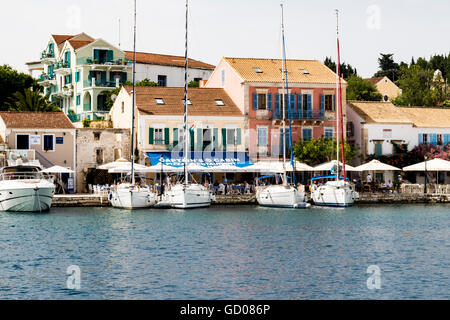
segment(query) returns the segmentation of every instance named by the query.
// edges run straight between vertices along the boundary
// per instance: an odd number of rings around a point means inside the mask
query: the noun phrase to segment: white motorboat
[[[293,185],[288,184],[286,165],[286,140],[284,135],[286,134],[286,121],[285,117],[286,113],[286,101],[284,94],[281,98],[282,103],[283,121],[283,185],[272,185],[264,187],[258,187],[256,195],[256,199],[259,205],[264,206],[284,208],[293,208],[297,209],[304,208],[310,208],[311,206],[306,200],[305,194],[296,189]],[[282,24],[282,32],[283,46],[282,50],[283,62],[282,70],[283,78],[282,80],[283,84],[283,92],[286,92],[287,100],[289,100],[286,55],[284,44],[285,42],[283,5],[281,5],[282,17],[281,16]],[[290,148],[292,144],[292,134],[290,116],[290,112],[288,112],[289,116],[289,120]],[[291,156],[291,163],[293,163],[293,157]],[[292,147],[291,149],[291,153],[292,155]]]
[[[184,142],[183,152],[184,154],[184,177],[183,181],[169,188],[161,197],[160,202],[155,206],[160,208],[169,207],[179,209],[188,209],[209,207],[214,199],[214,197],[206,187],[198,184],[189,182],[190,172],[189,174],[188,155],[190,134],[188,134],[188,103],[189,99],[188,94],[188,87],[187,76],[189,59],[188,61],[188,0],[186,0],[186,21],[185,54],[185,87],[184,108],[185,108],[183,136]]]
[[[157,195],[150,190],[148,186],[142,186],[142,187],[128,183],[120,183],[116,188],[110,195],[110,199],[112,206],[116,208],[127,209],[137,209],[148,208],[156,204],[157,200]]]
[[[39,167],[23,165],[19,165],[2,168],[0,175],[0,210],[14,212],[42,212],[50,210],[55,190],[55,185],[51,181],[44,179]]]
[[[129,181],[125,181],[116,186],[115,190],[111,192],[109,196],[112,206],[116,208],[127,209],[139,209],[148,208],[156,204],[157,196],[148,186],[142,185],[142,186],[136,183],[135,170],[136,165],[134,162],[134,154],[132,154],[131,159]],[[136,0],[134,1],[134,34],[133,67],[132,71],[133,75],[133,93],[132,106],[131,133],[131,150],[135,150],[135,100],[136,102],[135,94],[136,72]]]
[[[340,60],[339,35],[339,25],[337,22],[337,50],[338,62],[336,68],[336,92],[337,90],[336,98],[337,140],[337,153],[336,170],[331,170],[336,173],[335,181],[329,181],[322,185],[313,189],[311,196],[315,205],[319,206],[338,207],[348,207],[353,205],[355,200],[359,198],[359,194],[355,191],[354,191],[352,186],[346,179],[346,168],[344,148],[345,139],[344,141],[343,121],[342,116],[343,112],[342,105],[342,88],[341,83]],[[339,160],[340,148],[342,148],[342,169],[340,166]],[[341,177],[341,173],[343,173],[343,177]],[[338,18],[338,11],[336,11],[337,15]]]
[[[301,192],[292,186],[286,185],[270,185],[272,186],[260,187],[258,188],[256,196],[259,205],[264,206],[270,207],[291,208],[309,208],[312,206],[308,203],[306,203],[306,198],[304,192]]]

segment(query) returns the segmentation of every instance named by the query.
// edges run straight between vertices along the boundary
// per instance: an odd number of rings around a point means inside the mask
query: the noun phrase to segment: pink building
[[[332,138],[336,133],[335,101],[336,93],[336,74],[318,60],[287,60],[288,75],[289,94],[288,98],[283,90],[282,75],[282,61],[278,59],[228,58],[223,57],[205,86],[212,88],[224,88],[233,101],[245,116],[245,140],[246,149],[253,160],[267,158],[278,159],[282,153],[282,103],[284,95],[286,100],[285,113],[288,120],[288,104],[291,119],[293,140],[294,144],[301,139],[306,140],[323,136]],[[346,82],[342,81],[344,121],[345,123],[346,87]]]

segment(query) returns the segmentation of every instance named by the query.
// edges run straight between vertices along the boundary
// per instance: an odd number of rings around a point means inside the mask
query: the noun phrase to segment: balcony
[[[49,87],[56,86],[57,82],[56,81],[56,77],[54,73],[50,75],[43,73],[38,79],[38,83],[44,87]]]
[[[49,65],[53,64],[56,60],[55,56],[53,51],[47,52],[48,51],[43,51],[41,54],[41,62],[44,64]]]
[[[70,64],[68,62],[62,61],[60,61],[54,64],[54,66],[55,72],[59,74],[66,75],[70,74],[71,72]]]
[[[83,84],[84,88],[119,88],[122,83],[122,82],[117,80],[115,81],[99,81],[94,78],[91,79],[93,80],[87,80],[83,81]]]
[[[93,121],[104,120],[109,118],[109,111],[90,111],[86,112],[83,112],[79,114],[70,113],[67,115],[70,120],[75,123],[76,122],[80,122],[84,120],[84,119],[88,119]]]
[[[321,121],[325,120],[325,115],[323,111],[313,110],[304,110],[300,111],[296,110],[292,112],[291,111],[290,118],[292,120],[314,120]],[[282,119],[282,113],[283,112],[275,111],[273,115],[273,119]],[[287,111],[285,113],[285,120],[289,119],[289,115]]]
[[[72,97],[73,95],[74,90],[73,89],[73,85],[71,84],[67,84],[69,85],[64,86],[61,90],[55,93],[55,97],[56,96],[63,98]]]
[[[80,65],[90,65],[92,70],[106,70],[110,71],[115,70],[121,71],[131,66],[131,61],[126,59],[120,59],[102,62],[98,62],[96,59],[90,58],[81,58],[77,60],[77,64]]]

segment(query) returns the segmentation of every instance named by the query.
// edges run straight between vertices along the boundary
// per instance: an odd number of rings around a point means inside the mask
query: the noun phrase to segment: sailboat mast
[[[137,15],[136,11],[136,0],[134,0],[134,38],[133,61],[133,66],[132,70],[133,76],[133,83],[132,108],[131,141],[131,182],[133,186],[135,183],[135,175],[134,158],[135,130],[135,111],[136,95],[135,91],[136,71],[136,19]]]
[[[285,96],[286,88],[285,84],[286,78],[286,60],[284,46],[285,37],[284,28],[284,11],[283,4],[280,4],[281,8],[281,18],[282,26],[281,24],[282,40],[282,82],[283,82],[282,86],[282,90],[283,94],[281,95],[282,101],[282,113],[283,129],[282,133],[283,153],[283,184],[286,185],[287,183],[286,156],[286,134],[285,111],[285,107],[286,109],[285,103],[286,99]]]
[[[185,82],[184,103],[184,107],[185,111],[184,116],[184,174],[185,176],[184,181],[184,185],[188,185],[188,135],[188,81],[188,24],[188,0],[186,0],[186,10],[185,43]]]
[[[340,176],[339,155],[340,140],[339,129],[339,117],[340,119],[339,110],[339,100],[340,102],[339,95],[340,93],[339,88],[340,68],[339,63],[340,62],[336,63],[336,99],[335,103],[336,109],[336,134],[337,146],[336,144],[337,155],[336,160],[337,160],[336,181],[339,181]],[[339,12],[336,8],[336,16],[337,22],[336,29],[337,37],[339,37],[339,34],[338,17]],[[339,57],[339,52],[337,54]]]
[[[341,75],[340,51],[339,30],[338,10],[336,10],[337,18],[337,44],[338,64],[337,62],[338,70],[338,80],[339,102],[339,118],[338,118],[340,130],[340,140],[342,141],[341,145],[342,151],[343,176],[344,180],[346,179],[345,156],[345,142],[344,138],[343,117],[342,92]],[[339,143],[338,145],[338,151],[339,149]],[[339,162],[339,156],[338,158],[338,164]]]

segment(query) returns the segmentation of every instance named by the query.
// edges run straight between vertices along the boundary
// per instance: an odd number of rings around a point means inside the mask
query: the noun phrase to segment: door
[[[16,137],[17,141],[16,144],[16,148],[19,150],[29,150],[29,135],[17,135]]]

